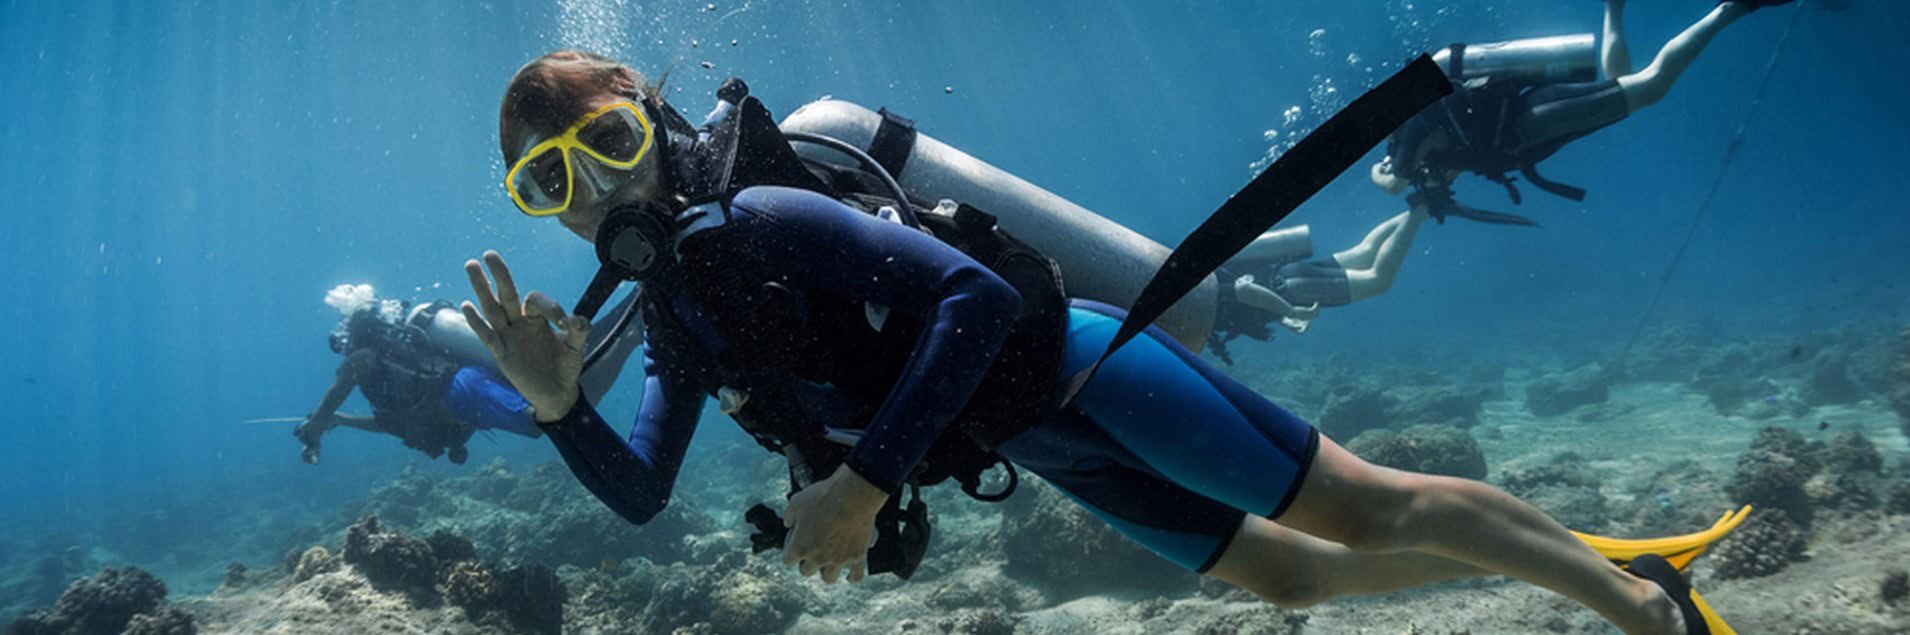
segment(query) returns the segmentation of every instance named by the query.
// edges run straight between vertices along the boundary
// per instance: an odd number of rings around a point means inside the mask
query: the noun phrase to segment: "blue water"
[[[0,367],[0,518],[16,539],[171,518],[153,531],[220,531],[220,513],[267,500],[326,508],[422,459],[387,440],[342,433],[328,439],[324,466],[303,466],[285,427],[240,424],[246,418],[304,414],[316,404],[338,360],[324,345],[337,315],[320,300],[333,284],[366,281],[390,296],[466,298],[460,263],[490,247],[507,254],[523,285],[574,298],[594,267],[589,249],[554,222],[520,217],[502,191],[495,116],[505,80],[524,61],[563,44],[599,47],[656,78],[669,68],[670,99],[695,119],[722,77],[742,76],[777,114],[827,94],[908,114],[926,131],[1171,245],[1248,178],[1285,112],[1325,78],[1349,98],[1425,46],[1596,30],[1599,2],[1417,2],[811,3],[596,2],[249,3],[0,2],[0,187],[10,305],[0,341],[12,362]],[[1553,346],[1587,358],[1616,351],[1637,319],[1719,165],[1790,13],[1759,12],[1724,32],[1663,104],[1567,149],[1545,165],[1548,176],[1592,189],[1584,205],[1529,192],[1522,210],[1547,224],[1539,231],[1456,223],[1426,228],[1390,296],[1336,311],[1311,332],[1236,351],[1268,359]],[[1910,223],[1901,196],[1910,50],[1896,45],[1910,14],[1899,2],[1868,2],[1845,14],[1805,14],[1746,133],[1743,150],[1657,312],[1659,319],[1710,319],[1729,332],[1807,331],[1858,317],[1895,317],[1904,309]],[[1322,252],[1348,245],[1403,206],[1350,174],[1289,221],[1311,223]],[[1626,16],[1637,65],[1710,3],[1635,3]],[[553,459],[547,442],[503,437],[473,443],[474,462],[498,455]],[[1492,184],[1470,179],[1461,187],[1483,206],[1507,208]],[[637,398],[631,380],[605,410],[626,413]],[[716,420],[699,444],[736,434]]]

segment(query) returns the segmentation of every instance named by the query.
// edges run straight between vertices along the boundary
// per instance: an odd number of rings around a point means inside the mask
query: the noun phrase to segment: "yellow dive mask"
[[[605,106],[584,116],[564,132],[532,147],[508,170],[504,185],[519,209],[530,216],[549,216],[563,213],[569,209],[578,180],[578,166],[574,165],[572,149],[606,167],[621,170],[631,170],[650,151],[654,142],[653,124],[640,106],[627,100]]]

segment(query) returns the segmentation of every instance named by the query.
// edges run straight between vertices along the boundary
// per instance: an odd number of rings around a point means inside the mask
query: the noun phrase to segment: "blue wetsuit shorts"
[[[533,423],[530,404],[503,378],[491,369],[478,366],[466,366],[459,369],[448,385],[446,398],[450,413],[459,421],[480,430],[496,429],[531,437],[540,435]]]
[[[1041,476],[1133,540],[1188,569],[1204,573],[1216,563],[1248,513],[1276,519],[1294,499],[1318,449],[1318,432],[1308,423],[1212,367],[1158,329],[1151,328],[1111,357],[1061,414],[1010,440],[998,450],[1015,464]],[[1072,308],[1062,379],[1070,378],[1100,357],[1125,316],[1121,309],[1077,299]]]

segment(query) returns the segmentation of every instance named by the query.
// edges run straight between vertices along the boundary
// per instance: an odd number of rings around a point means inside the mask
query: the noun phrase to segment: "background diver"
[[[1274,230],[1260,235],[1220,270],[1221,295],[1216,332],[1225,334],[1209,341],[1217,355],[1231,363],[1223,345],[1225,335],[1242,335],[1264,340],[1270,337],[1265,326],[1270,319],[1297,333],[1304,333],[1322,308],[1343,306],[1375,297],[1390,290],[1409,251],[1415,235],[1428,214],[1422,206],[1417,205],[1375,226],[1357,245],[1324,257],[1314,258],[1310,229],[1306,224]]]
[[[1692,546],[1623,554],[1624,570],[1608,544],[1598,552],[1534,508],[1484,483],[1386,469],[1360,460],[1301,420],[1214,369],[1156,328],[1111,358],[1063,410],[1030,401],[1093,361],[1120,322],[1120,308],[1059,298],[1059,286],[1019,275],[1013,284],[947,242],[864,212],[817,190],[753,183],[806,181],[769,144],[750,156],[701,153],[762,108],[758,101],[729,97],[701,132],[682,121],[632,70],[602,56],[562,50],[529,63],[511,79],[500,115],[500,140],[511,197],[527,215],[556,216],[568,229],[598,244],[608,273],[619,265],[644,282],[646,394],[629,438],[618,435],[577,387],[591,325],[539,292],[520,296],[513,274],[494,251],[464,265],[478,299],[460,308],[583,485],[629,521],[644,523],[665,505],[704,403],[709,396],[767,447],[779,447],[816,476],[789,499],[784,560],[827,581],[862,578],[879,513],[925,470],[943,469],[965,447],[979,447],[1044,477],[1131,538],[1180,565],[1229,582],[1283,606],[1302,606],[1343,595],[1392,591],[1448,579],[1503,573],[1570,596],[1630,633],[1708,633],[1715,622],[1663,555]],[[808,450],[840,442],[833,469]],[[769,171],[734,183],[732,169]],[[1046,290],[1066,309],[1050,314]],[[604,292],[595,280],[585,300]]]
[[[467,441],[478,430],[501,430],[536,439],[541,433],[531,421],[530,406],[496,371],[493,359],[472,334],[461,313],[445,302],[414,303],[377,298],[370,285],[340,285],[327,293],[326,302],[344,315],[329,340],[333,351],[346,357],[316,409],[294,429],[305,463],[318,464],[323,434],[340,426],[397,437],[406,445],[434,459],[444,454],[457,465],[468,459]],[[620,364],[608,364],[585,380],[600,396],[614,380]],[[355,388],[362,393],[373,408],[370,416],[337,412]],[[634,339],[618,345],[618,361],[634,350]]]
[[[1583,189],[1551,181],[1539,174],[1535,166],[1571,142],[1602,129],[1660,101],[1716,35],[1733,22],[1759,8],[1787,4],[1793,0],[1726,0],[1669,41],[1646,68],[1633,71],[1622,22],[1625,0],[1606,0],[1603,50],[1594,49],[1592,34],[1553,37],[1480,45],[1456,45],[1433,53],[1455,83],[1456,92],[1400,128],[1393,136],[1385,158],[1371,167],[1371,181],[1395,195],[1412,188],[1408,201],[1419,201],[1440,221],[1450,214],[1494,224],[1537,225],[1523,216],[1476,209],[1454,202],[1451,185],[1461,173],[1472,172],[1503,186],[1515,204],[1523,202],[1512,173],[1517,171],[1536,187],[1568,199],[1583,200]]]

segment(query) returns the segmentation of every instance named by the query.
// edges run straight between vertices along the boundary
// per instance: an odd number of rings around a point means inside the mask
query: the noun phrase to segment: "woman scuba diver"
[[[1165,331],[1153,328],[1108,358],[1070,396],[1060,389],[1107,350],[1124,311],[1101,303],[1065,298],[1053,266],[1001,232],[990,215],[958,202],[915,210],[902,192],[884,204],[833,186],[827,171],[801,162],[741,85],[726,84],[710,123],[699,129],[685,122],[629,67],[599,55],[567,50],[537,58],[512,77],[500,112],[500,141],[511,198],[526,215],[551,216],[594,244],[604,268],[574,315],[543,293],[521,294],[512,272],[495,251],[464,265],[477,299],[460,308],[581,483],[628,521],[644,523],[666,505],[688,444],[709,396],[764,446],[788,455],[797,490],[785,510],[784,561],[827,581],[860,579],[875,566],[870,543],[905,490],[951,477],[982,499],[964,474],[997,458],[1040,475],[1135,541],[1187,568],[1229,582],[1281,606],[1305,606],[1343,595],[1381,593],[1451,579],[1503,573],[1569,596],[1630,633],[1725,633],[1673,567],[1731,528],[1646,544],[1606,540],[1597,551],[1538,510],[1482,482],[1384,469],[1362,461],[1300,419],[1202,361]],[[586,321],[621,278],[641,281],[646,384],[636,423],[625,439],[578,389],[590,327]]]
[[[1450,185],[1462,174],[1470,171],[1503,186],[1515,205],[1523,202],[1512,173],[1516,172],[1543,191],[1573,200],[1583,200],[1585,190],[1549,180],[1538,174],[1537,165],[1570,143],[1620,121],[1662,100],[1704,49],[1726,27],[1759,8],[1788,4],[1794,0],[1726,0],[1667,43],[1644,69],[1633,70],[1623,28],[1624,0],[1606,0],[1603,50],[1595,48],[1592,33],[1477,45],[1456,44],[1433,55],[1460,89],[1395,133],[1385,158],[1370,168],[1371,182],[1393,194],[1409,193],[1408,201],[1427,208],[1439,221],[1450,215],[1493,224],[1535,225],[1523,216],[1475,209],[1455,202]]]

